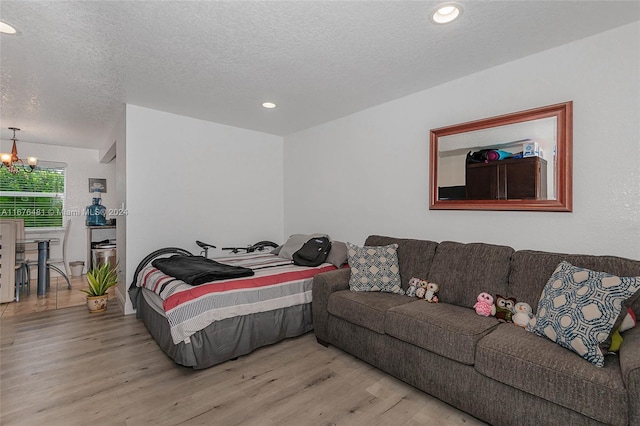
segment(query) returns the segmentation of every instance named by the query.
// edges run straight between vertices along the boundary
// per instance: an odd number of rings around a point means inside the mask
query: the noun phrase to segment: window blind
[[[0,169],[0,218],[11,218],[24,219],[25,227],[30,228],[54,228],[63,226],[63,220],[66,184],[65,179],[66,164],[61,163],[39,162],[38,167],[31,173],[20,172],[14,175],[10,173],[4,168]]]

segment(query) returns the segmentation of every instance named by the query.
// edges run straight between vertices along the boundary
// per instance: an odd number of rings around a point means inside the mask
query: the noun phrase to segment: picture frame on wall
[[[107,181],[106,179],[98,178],[89,178],[89,192],[92,193],[98,191],[96,192],[106,193],[107,191]]]

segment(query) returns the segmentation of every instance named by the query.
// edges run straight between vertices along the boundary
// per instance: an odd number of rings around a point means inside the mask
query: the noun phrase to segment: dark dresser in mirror
[[[509,210],[572,211],[572,101],[560,104],[552,105],[431,130],[430,139],[430,209]]]

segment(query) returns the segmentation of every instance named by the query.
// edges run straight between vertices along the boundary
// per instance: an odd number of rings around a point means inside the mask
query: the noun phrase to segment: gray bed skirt
[[[142,319],[147,329],[163,351],[178,364],[197,369],[207,368],[242,355],[247,354],[260,347],[275,343],[287,338],[301,335],[313,329],[312,320],[311,303],[217,321],[191,336],[188,343],[173,344],[168,321],[164,316],[153,308],[147,300],[147,294],[141,294],[136,299],[136,317]],[[152,297],[157,296],[149,291]],[[145,293],[149,290],[141,290]]]

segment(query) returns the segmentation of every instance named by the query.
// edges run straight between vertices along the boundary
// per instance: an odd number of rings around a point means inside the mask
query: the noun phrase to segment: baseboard
[[[120,290],[120,286],[116,286],[115,292],[119,305],[121,309],[124,313],[126,315],[133,314],[136,312],[135,311],[132,306],[130,301],[127,301],[126,297]]]

